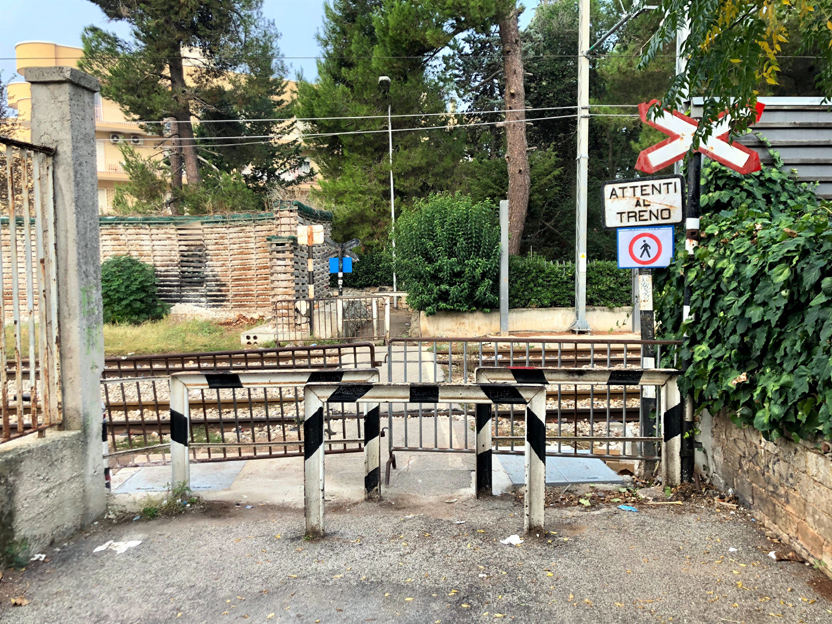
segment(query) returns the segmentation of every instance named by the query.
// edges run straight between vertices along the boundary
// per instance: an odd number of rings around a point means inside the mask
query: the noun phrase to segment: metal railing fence
[[[654,350],[656,361],[674,361],[679,341],[647,341],[625,338],[594,339],[491,337],[485,338],[448,338],[392,339],[388,342],[387,371],[388,383],[474,383],[475,370],[480,367],[576,368],[641,369],[643,358]],[[577,383],[546,385],[547,455],[562,456],[589,455],[603,459],[658,460],[656,444],[640,444],[648,438],[652,441],[661,429],[659,404],[649,413],[642,413],[641,383],[623,383],[616,385]],[[465,404],[429,405],[409,403],[388,405],[389,450],[393,466],[396,451],[434,451],[472,453],[475,449],[475,411]],[[492,423],[496,453],[522,453],[523,414],[512,405],[497,406]]]
[[[204,353],[187,353],[119,358],[107,358],[101,384],[104,425],[108,440],[108,456],[113,467],[169,462],[170,420],[170,398],[169,375],[181,373],[211,373],[232,374],[262,370],[275,371],[358,369],[372,368],[377,364],[375,346],[369,343],[342,344]],[[302,438],[298,423],[303,414],[303,386],[284,385],[260,389],[210,388],[195,389],[191,398],[191,440],[194,461],[223,461],[299,455]],[[327,439],[356,439],[360,424],[353,408],[333,406],[327,413]],[[327,448],[331,453],[361,451],[360,444],[334,442]]]
[[[2,424],[1,443],[34,432],[43,437],[47,428],[58,425],[61,421],[60,400],[58,315],[56,251],[56,232],[52,161],[53,150],[0,137],[0,215],[0,239],[2,246],[0,257],[0,314],[4,327],[3,338],[0,342],[0,417]],[[27,362],[25,371],[23,364],[25,354]]]

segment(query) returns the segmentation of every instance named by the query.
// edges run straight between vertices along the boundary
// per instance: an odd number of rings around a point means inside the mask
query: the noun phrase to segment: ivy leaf
[[[788,279],[791,273],[791,270],[788,265],[784,264],[780,264],[773,269],[771,274],[773,282],[776,284],[780,284]]]

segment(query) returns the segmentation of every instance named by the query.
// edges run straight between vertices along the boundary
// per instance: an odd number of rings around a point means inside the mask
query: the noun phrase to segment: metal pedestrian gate
[[[308,429],[305,439],[305,486],[306,534],[312,536],[324,536],[324,451],[322,442],[323,408],[329,402],[353,402],[365,406],[366,418],[378,419],[379,403],[406,402],[439,404],[448,402],[490,406],[500,404],[520,405],[524,407],[526,428],[525,455],[526,494],[524,500],[524,525],[526,532],[543,530],[545,490],[545,428],[542,415],[545,409],[545,391],[539,386],[526,385],[482,384],[455,385],[407,384],[308,384],[305,389],[305,425]],[[365,446],[365,495],[370,498],[377,497],[379,484],[378,441],[377,436],[372,445],[368,442]],[[490,462],[477,462],[477,470],[491,471]],[[485,476],[478,473],[478,483]],[[365,425],[365,432],[371,428]]]
[[[450,338],[394,339],[389,341],[387,357],[387,382],[476,384],[475,371],[481,367],[515,367],[546,369],[610,370],[621,371],[616,383],[597,383],[590,377],[575,378],[561,383],[547,383],[545,419],[547,431],[547,455],[565,457],[589,456],[609,462],[626,463],[624,468],[649,471],[660,462],[659,439],[663,433],[662,413],[654,399],[643,400],[654,393],[654,387],[637,375],[639,371],[659,366],[674,367],[680,342],[615,338],[604,339],[512,338]],[[388,437],[388,480],[399,452],[475,453],[476,443],[472,432],[476,427],[476,414],[465,404],[425,404],[411,403],[387,404],[388,429],[395,434]],[[495,408],[491,422],[496,454],[518,454],[522,452],[523,414],[511,404]]]
[[[534,384],[542,386],[568,384],[585,384],[611,386],[635,385],[646,387],[661,387],[657,413],[662,414],[661,419],[656,418],[656,422],[660,423],[661,435],[653,428],[650,435],[627,437],[628,442],[639,447],[635,457],[656,457],[658,447],[661,447],[663,484],[676,486],[681,480],[681,437],[683,426],[680,394],[677,387],[679,371],[672,369],[538,368],[513,367],[503,368],[476,368],[475,377],[477,383]],[[491,415],[478,410],[476,418],[478,463],[481,449],[492,449]],[[544,431],[544,446],[555,442],[560,452],[563,442],[575,445],[585,437],[574,435],[563,435],[559,430],[555,436]],[[621,439],[610,435],[611,424],[609,411],[606,420],[607,436],[592,436],[589,451],[591,455],[595,444],[606,444],[608,453],[610,444]],[[501,441],[516,440],[518,436],[495,436],[498,449]],[[491,490],[491,481],[477,485],[477,490]]]
[[[493,452],[492,409],[499,405],[522,406],[525,413],[522,436],[510,436],[513,443],[523,440],[525,464],[524,527],[527,532],[544,530],[544,518],[547,444],[553,438],[559,445],[562,440],[576,440],[570,436],[549,437],[546,424],[546,386],[552,384],[573,384],[584,383],[614,385],[628,383],[662,387],[662,436],[639,436],[633,441],[643,445],[661,443],[663,447],[665,484],[679,483],[682,417],[676,370],[493,368],[477,368],[474,384],[378,384],[378,370],[322,371],[268,371],[244,373],[175,374],[170,379],[171,395],[170,402],[172,485],[190,487],[189,453],[190,427],[189,390],[210,388],[215,390],[260,389],[274,386],[304,384],[303,440],[296,443],[303,446],[306,531],[307,536],[324,536],[324,467],[325,445],[325,409],[330,404],[363,406],[364,437],[338,442],[363,444],[365,465],[364,488],[366,499],[380,499],[380,403],[476,405],[476,490],[478,496],[490,494]]]
[[[177,373],[238,373],[259,370],[297,371],[302,372],[373,368],[377,365],[375,347],[369,343],[339,344],[201,353],[185,353],[107,358],[101,382],[101,393],[107,442],[106,460],[111,468],[169,463],[170,417],[170,375]],[[296,456],[301,455],[303,392],[301,384],[254,389],[199,388],[191,393],[190,449],[192,462],[214,462]],[[356,438],[358,425],[355,414],[333,404],[326,414],[328,440]],[[330,453],[361,452],[361,445],[342,443],[328,446]]]

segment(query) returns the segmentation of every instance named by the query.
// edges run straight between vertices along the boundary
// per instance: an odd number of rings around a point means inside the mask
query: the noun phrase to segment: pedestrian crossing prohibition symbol
[[[663,227],[631,228],[617,228],[618,256],[618,268],[660,268],[669,266],[673,255],[674,229],[671,225]]]

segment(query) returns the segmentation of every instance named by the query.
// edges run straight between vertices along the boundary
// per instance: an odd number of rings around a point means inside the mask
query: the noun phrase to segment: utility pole
[[[578,65],[579,69],[578,86],[577,160],[576,226],[575,285],[575,308],[576,318],[571,328],[574,333],[589,332],[590,328],[586,316],[587,229],[588,142],[589,118],[589,59],[588,54],[590,43],[590,0],[579,0],[579,26]]]
[[[392,117],[392,104],[390,94],[391,79],[387,76],[380,76],[378,82],[380,90],[386,95],[388,107],[388,127],[389,149],[389,161],[390,169],[389,173],[390,187],[391,227],[391,238],[393,269],[393,291],[397,293],[396,258],[395,227],[395,208],[394,189],[393,166]],[[398,299],[393,299],[396,303]]]

